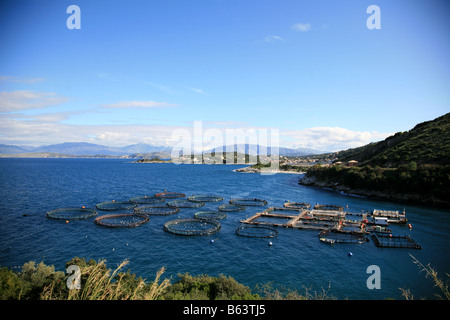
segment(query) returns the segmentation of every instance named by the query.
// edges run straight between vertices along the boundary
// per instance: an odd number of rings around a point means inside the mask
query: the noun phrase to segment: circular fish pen
[[[162,198],[154,196],[142,196],[138,197],[134,197],[129,200],[132,202],[138,204],[156,204],[165,202],[165,198]]]
[[[97,213],[94,209],[80,208],[60,208],[62,209],[57,209],[49,211],[45,214],[47,218],[62,220],[77,220],[86,219],[97,215]]]
[[[214,220],[187,219],[186,219],[177,219],[168,222],[164,224],[163,230],[170,233],[174,234],[187,236],[208,235],[218,232],[221,228],[220,223]]]
[[[268,202],[266,200],[254,198],[235,198],[237,199],[233,199],[229,200],[229,203],[234,205],[245,206],[263,206],[268,204]]]
[[[146,215],[136,214],[108,214],[101,216],[97,217],[94,221],[97,225],[113,228],[126,228],[137,227],[148,222],[150,218]]]
[[[169,207],[170,206],[159,204],[161,205],[145,205],[134,208],[134,213],[144,215],[171,215],[179,212],[180,210],[179,208]]]
[[[201,207],[205,205],[205,203],[201,202],[194,202],[187,200],[181,199],[179,200],[174,200],[167,203],[167,204],[169,207],[180,208],[196,208]]]
[[[226,218],[226,214],[221,212],[211,211],[199,211],[194,214],[194,216],[196,219],[207,220],[218,220]]]
[[[130,201],[119,201],[111,200],[113,201],[108,201],[102,202],[96,205],[96,208],[100,210],[107,211],[111,211],[128,210],[132,209],[138,206],[138,204]]]
[[[245,207],[244,206],[229,204],[225,204],[218,207],[218,210],[224,212],[236,212],[245,211]]]
[[[309,203],[303,202],[286,202],[282,205],[286,208],[295,209],[306,210],[311,208],[311,206]]]
[[[185,198],[185,194],[183,193],[174,192],[170,192],[164,191],[166,192],[163,192],[155,194],[155,197],[167,199]]]
[[[240,236],[248,237],[253,238],[270,238],[274,237],[278,235],[278,231],[274,228],[266,226],[246,225],[248,226],[239,226],[236,230],[236,234]]]
[[[329,230],[323,230],[319,233],[319,237],[320,241],[331,244],[337,243],[350,244],[355,243],[360,244],[369,241],[369,240],[365,235],[361,233],[351,232],[340,232],[336,230],[332,230],[328,229]]]
[[[189,201],[196,202],[218,202],[223,200],[223,197],[212,195],[194,195],[187,197],[188,202]]]
[[[334,205],[329,205],[325,204],[325,205],[316,204],[313,208],[313,209],[318,210],[323,210],[336,211],[340,211],[342,212],[344,208],[342,206]]]

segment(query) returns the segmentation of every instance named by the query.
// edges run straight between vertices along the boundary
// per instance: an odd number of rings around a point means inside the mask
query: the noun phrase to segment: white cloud
[[[0,114],[0,143],[26,145],[40,145],[74,141],[96,143],[111,146],[121,146],[138,143],[147,143],[155,145],[173,146],[178,142],[173,140],[172,135],[174,131],[181,128],[187,130],[193,138],[193,123],[188,122],[183,126],[178,126],[167,124],[144,125],[138,124],[79,125],[63,123],[69,113],[61,113],[30,115],[18,113],[8,113]],[[338,151],[365,145],[369,143],[382,140],[393,134],[374,131],[355,131],[338,127],[315,127],[298,130],[279,130],[279,137],[280,147],[298,148],[302,147],[325,151]],[[272,128],[257,127],[241,122],[218,122],[211,121],[203,123],[203,134],[209,130],[214,130],[226,134],[227,130],[231,129],[248,131],[266,129],[270,132]]]
[[[120,102],[111,104],[107,104],[101,105],[105,108],[162,108],[175,107],[178,105],[170,104],[165,102],[145,101],[124,101]]]
[[[337,127],[314,127],[300,130],[281,130],[280,133],[286,143],[289,143],[291,147],[306,147],[326,151],[338,151],[365,145],[369,143],[382,140],[394,133],[382,133],[375,131],[353,131],[348,129]]]
[[[143,84],[153,87],[161,91],[172,95],[176,95],[178,94],[176,90],[175,91],[172,87],[165,85],[156,83],[145,81],[144,80]]]
[[[311,25],[308,23],[295,23],[291,28],[296,31],[305,32],[311,30]]]
[[[278,42],[281,41],[281,42],[286,40],[285,39],[279,36],[275,35],[269,35],[271,36],[267,36],[264,38],[265,42],[270,43]]]
[[[189,89],[197,93],[204,95],[206,94],[202,89],[196,88],[191,88]]]
[[[0,82],[11,82],[18,83],[31,84],[40,82],[44,81],[44,78],[20,78],[13,76],[1,76],[0,74]]]
[[[35,109],[43,108],[60,104],[68,101],[68,98],[59,96],[52,92],[37,92],[31,91],[19,90],[17,91],[10,91],[12,92],[4,91],[0,92],[0,112],[8,112],[20,110]]]
[[[177,127],[173,126],[155,125],[76,125],[59,122],[57,118],[54,119],[41,117],[33,120],[14,119],[1,114],[0,139],[0,143],[23,145],[31,145],[35,146],[59,143],[70,141],[77,142],[86,142],[102,144],[110,146],[122,146],[137,143],[149,143],[157,145],[167,145],[172,133]]]

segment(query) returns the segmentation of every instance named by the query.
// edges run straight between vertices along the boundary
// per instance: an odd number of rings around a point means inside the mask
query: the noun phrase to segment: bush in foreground
[[[80,289],[68,289],[67,282],[74,278],[60,271],[55,271],[54,266],[47,266],[42,262],[38,264],[32,261],[25,263],[22,267],[20,272],[14,272],[5,267],[0,269],[0,300],[257,300],[261,299],[270,300],[327,300],[335,298],[329,294],[329,288],[318,293],[306,288],[304,294],[294,290],[283,290],[274,288],[269,284],[264,284],[256,287],[257,293],[253,293],[249,287],[239,283],[234,278],[223,275],[216,277],[205,275],[193,276],[187,273],[178,275],[179,279],[172,283],[167,279],[161,279],[165,269],[161,268],[157,273],[153,281],[149,282],[127,271],[122,271],[129,261],[124,261],[114,270],[107,268],[105,259],[97,261],[91,260],[87,261],[83,258],[75,258],[66,263],[66,268],[72,265],[80,267]],[[448,300],[450,296],[447,283],[439,278],[436,271],[428,265],[424,266],[416,259],[412,257],[414,261],[427,276],[431,278],[441,293],[437,298]],[[400,289],[403,297],[408,300],[415,298],[408,289]]]

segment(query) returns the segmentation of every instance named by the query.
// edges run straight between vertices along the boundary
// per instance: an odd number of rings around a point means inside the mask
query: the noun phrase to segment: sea
[[[153,163],[134,163],[128,159],[82,159],[78,158],[56,159],[2,158],[0,162],[0,266],[17,271],[28,261],[43,262],[65,272],[65,263],[75,257],[98,260],[106,259],[108,267],[114,270],[121,261],[128,260],[127,270],[151,282],[158,270],[165,266],[164,277],[176,281],[181,274],[217,276],[221,274],[232,277],[253,290],[265,285],[282,290],[325,294],[336,299],[362,300],[403,299],[401,289],[409,290],[415,299],[438,299],[439,290],[414,261],[431,266],[444,281],[449,279],[445,273],[450,273],[450,211],[429,206],[376,200],[297,184],[302,175],[282,173],[268,175],[234,172],[246,165],[224,165]],[[411,228],[406,225],[390,225],[393,234],[408,235],[421,245],[422,249],[379,248],[371,241],[359,244],[329,244],[319,241],[318,231],[278,227],[278,236],[271,238],[248,238],[235,234],[242,220],[270,207],[282,207],[285,201],[340,205],[350,212],[359,213],[376,209],[405,211]],[[120,201],[139,196],[149,196],[165,191],[184,193],[188,196],[198,194],[218,195],[224,198],[221,202],[208,202],[202,208],[181,208],[178,213],[167,216],[150,216],[149,222],[135,228],[109,228],[96,225],[93,219],[63,221],[46,218],[46,212],[64,207],[79,207],[94,208],[103,201]],[[200,236],[183,236],[169,233],[163,230],[164,223],[179,218],[192,218],[197,211],[214,210],[233,198],[256,198],[268,200],[266,207],[247,207],[243,212],[228,212],[225,219],[220,220],[221,228],[216,234]],[[373,286],[375,273],[373,266],[377,267],[378,286]],[[98,216],[110,213],[98,210]]]

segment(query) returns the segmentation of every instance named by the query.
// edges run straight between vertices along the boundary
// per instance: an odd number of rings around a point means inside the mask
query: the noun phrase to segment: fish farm
[[[125,227],[129,228],[133,227],[137,227],[149,221],[149,217],[146,215],[134,214],[130,214],[124,213],[122,214],[109,214],[97,217],[94,221],[97,225],[113,228]]]
[[[166,205],[145,205],[134,208],[134,213],[138,214],[149,215],[171,215],[179,212],[181,210],[178,208],[174,207],[170,207]]]
[[[316,231],[320,241],[329,244],[359,244],[372,241],[376,247],[383,248],[423,249],[420,245],[408,235],[393,235],[391,230],[387,226],[391,224],[407,224],[406,212],[376,209],[359,213],[351,213],[342,206],[329,204],[317,204],[312,207],[310,203],[286,201],[282,207],[273,207],[263,208],[250,217],[240,218],[233,218],[238,224],[235,230],[237,236],[252,238],[273,238],[279,235],[278,228]],[[60,208],[46,212],[46,217],[50,219],[63,220],[67,223],[71,220],[87,219],[96,216],[94,223],[100,226],[112,228],[129,228],[138,227],[148,222],[150,217],[165,216],[176,214],[185,208],[190,209],[200,208],[208,203],[214,206],[217,202],[217,207],[195,212],[192,218],[176,219],[161,224],[162,229],[169,233],[184,236],[202,236],[214,234],[221,230],[221,224],[219,220],[227,219],[227,212],[235,216],[245,211],[247,207],[263,207],[269,204],[267,200],[256,198],[231,198],[226,204],[219,204],[225,199],[219,195],[189,195],[179,192],[171,192],[165,191],[152,195],[138,196],[122,201],[111,200],[99,203],[95,206],[97,210],[83,207],[79,208]],[[115,211],[118,213],[97,215],[102,211]]]
[[[88,209],[83,207],[81,208],[65,208],[57,209],[47,212],[46,215],[47,217],[52,219],[67,220],[77,220],[86,219],[97,215],[97,214],[96,210],[92,209]]]
[[[219,231],[221,227],[220,223],[213,220],[188,219],[187,219],[177,219],[168,222],[164,224],[164,231],[175,234],[180,235],[188,236],[203,235],[209,235],[215,233]]]

